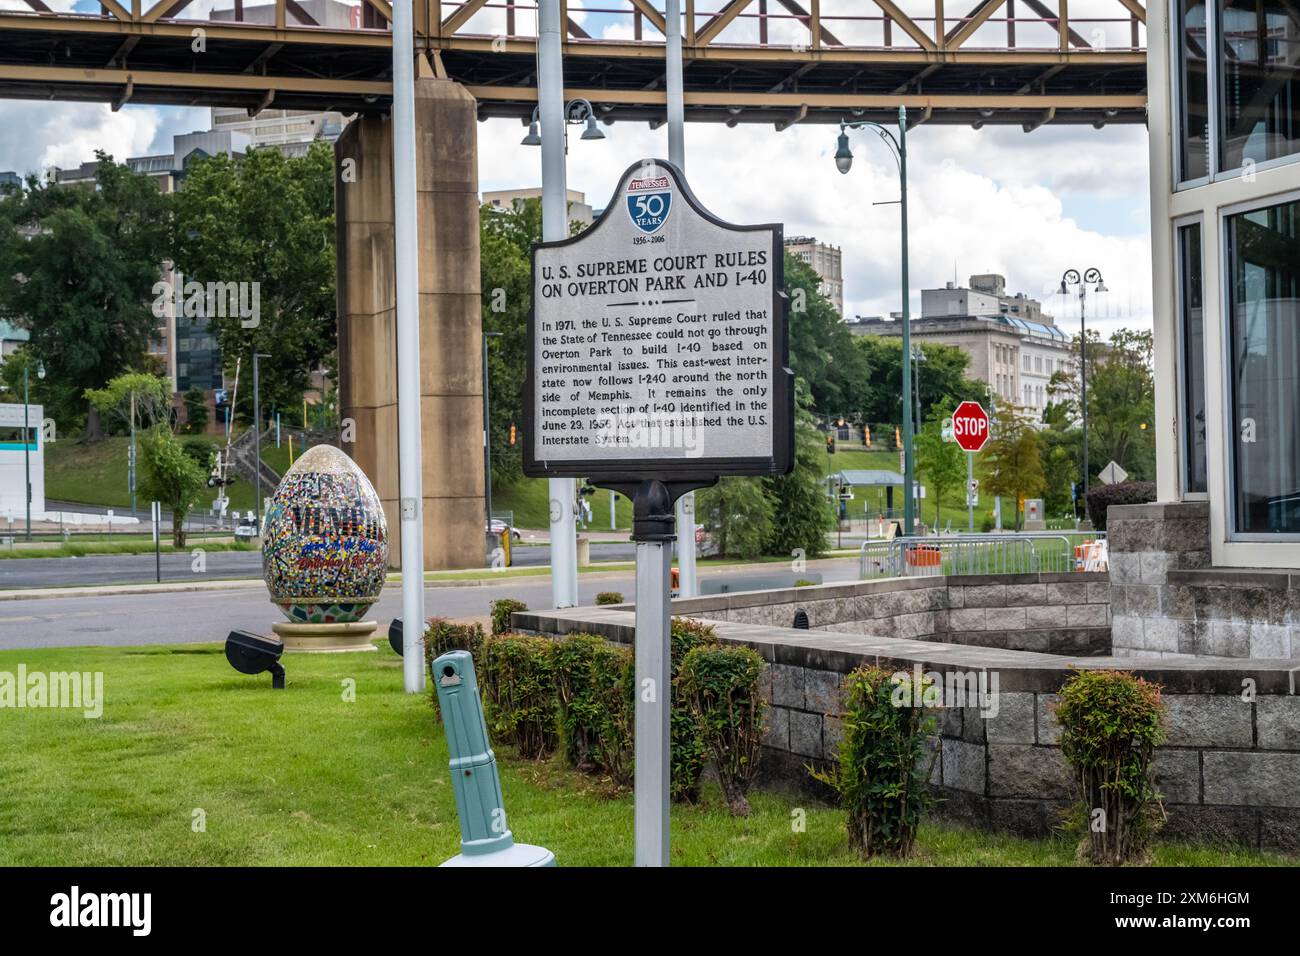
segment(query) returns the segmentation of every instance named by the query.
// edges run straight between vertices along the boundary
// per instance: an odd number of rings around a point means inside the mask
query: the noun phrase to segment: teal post
[[[432,664],[432,675],[437,691],[450,758],[449,765],[461,832],[461,853],[442,865],[447,866],[555,866],[554,854],[544,848],[515,843],[507,821],[499,775],[489,739],[472,657],[467,651],[459,650],[440,655]]]

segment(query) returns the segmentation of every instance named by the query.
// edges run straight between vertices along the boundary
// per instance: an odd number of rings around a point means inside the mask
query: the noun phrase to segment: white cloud
[[[8,131],[0,140],[0,169],[14,170],[23,175],[32,172],[41,173],[53,166],[72,167],[93,159],[95,150],[102,149],[119,160],[147,153],[163,120],[163,110],[151,107],[127,107],[116,113],[103,104],[11,100],[0,102],[0,128]]]

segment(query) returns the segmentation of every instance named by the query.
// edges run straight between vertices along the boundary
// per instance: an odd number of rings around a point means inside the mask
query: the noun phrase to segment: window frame
[[[1184,229],[1195,225],[1200,231],[1201,288],[1202,310],[1202,382],[1208,383],[1210,368],[1206,362],[1207,314],[1205,292],[1206,264],[1206,236],[1204,215],[1199,212],[1170,219],[1173,248],[1173,309],[1177,358],[1177,407],[1179,427],[1177,431],[1178,459],[1179,463],[1178,484],[1180,501],[1205,501],[1209,499],[1209,472],[1208,447],[1206,453],[1206,492],[1189,491],[1191,450],[1187,435],[1185,417],[1188,407],[1187,357],[1183,295],[1184,284],[1181,234]],[[1208,388],[1205,400],[1208,427]]]
[[[1230,217],[1293,203],[1300,203],[1300,188],[1219,207],[1217,213],[1219,288],[1219,312],[1218,333],[1221,341],[1219,374],[1222,388],[1222,420],[1227,427],[1224,431],[1228,446],[1225,461],[1224,529],[1227,542],[1292,544],[1300,542],[1300,532],[1291,533],[1244,532],[1238,530],[1237,483],[1238,429],[1234,411],[1235,391],[1232,369],[1234,342],[1232,336],[1231,291],[1234,279],[1231,270],[1228,221]],[[1202,256],[1204,260],[1204,231],[1202,237]]]

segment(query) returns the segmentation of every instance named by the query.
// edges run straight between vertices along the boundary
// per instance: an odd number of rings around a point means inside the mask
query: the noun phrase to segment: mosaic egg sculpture
[[[273,601],[292,623],[346,623],[360,620],[376,601],[385,582],[388,559],[387,525],[378,495],[364,473],[342,450],[330,445],[311,446],[285,473],[268,507],[262,534],[263,575]]]

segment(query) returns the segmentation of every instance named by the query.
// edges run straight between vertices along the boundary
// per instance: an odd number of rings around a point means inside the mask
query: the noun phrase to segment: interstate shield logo
[[[669,215],[672,197],[670,179],[666,176],[649,179],[634,179],[629,183],[626,199],[629,216],[636,227],[645,234],[653,234],[661,228]]]

